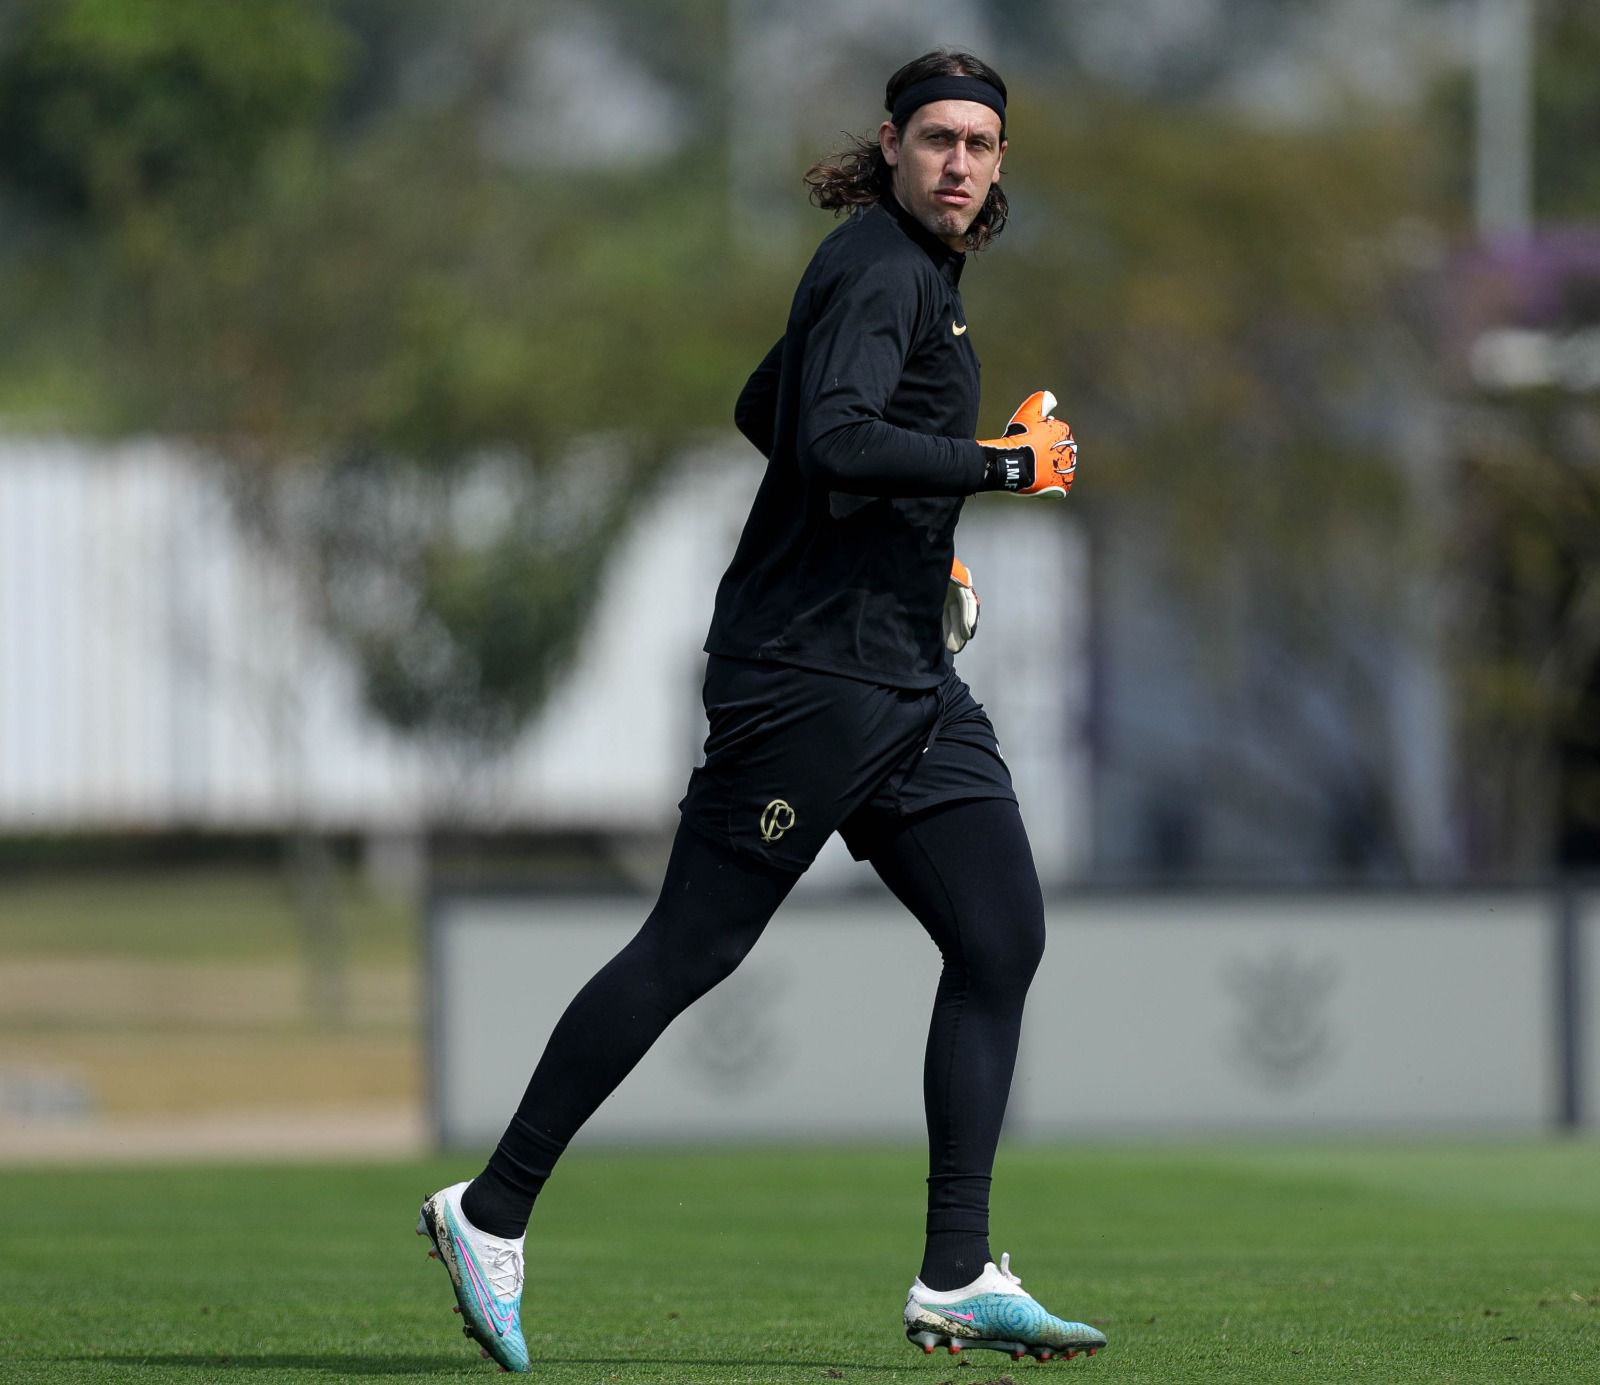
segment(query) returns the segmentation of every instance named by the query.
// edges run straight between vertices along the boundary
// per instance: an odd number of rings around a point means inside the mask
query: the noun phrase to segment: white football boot
[[[1062,1320],[1049,1313],[1022,1289],[1020,1279],[1009,1271],[1009,1254],[1003,1254],[999,1266],[987,1262],[982,1274],[968,1286],[952,1291],[932,1291],[916,1279],[910,1289],[904,1311],[906,1337],[929,1354],[942,1344],[954,1355],[965,1348],[986,1348],[1009,1352],[1014,1360],[1031,1355],[1044,1362],[1057,1357],[1071,1359],[1080,1352],[1092,1357],[1108,1343],[1103,1333],[1085,1323]]]
[[[520,1321],[520,1305],[524,1276],[523,1237],[510,1240],[494,1236],[473,1227],[461,1210],[461,1194],[470,1185],[465,1181],[436,1192],[422,1203],[416,1234],[429,1236],[434,1247],[429,1256],[442,1261],[451,1278],[465,1335],[479,1344],[481,1355],[495,1359],[504,1371],[527,1372],[531,1368]]]

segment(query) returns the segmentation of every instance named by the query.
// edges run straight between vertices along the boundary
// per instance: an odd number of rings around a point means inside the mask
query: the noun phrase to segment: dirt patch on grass
[[[418,986],[414,969],[394,964],[351,968],[343,1024],[329,1029],[308,1022],[308,977],[295,962],[189,962],[134,958],[26,957],[6,959],[0,972],[0,1162],[231,1158],[368,1157],[416,1153],[424,1143]]]
[[[19,1094],[9,1104],[11,1116],[41,1114],[39,1101],[28,1101],[27,1090],[60,1094],[45,1105],[97,1117],[169,1117],[270,1108],[331,1108],[377,1104],[420,1106],[422,1088],[421,1055],[416,1041],[407,1034],[286,1032],[227,1033],[202,1031],[177,1033],[72,1033],[0,1034],[0,1081]]]
[[[427,1131],[419,1110],[412,1104],[369,1104],[328,1109],[294,1108],[156,1118],[0,1120],[0,1165],[83,1163],[262,1161],[397,1158],[414,1157],[427,1149]]]
[[[0,1009],[6,1032],[29,1028],[74,1028],[82,1030],[286,1027],[304,1026],[309,1014],[310,979],[304,967],[284,962],[200,963],[108,958],[14,958],[0,964]],[[351,968],[346,978],[344,1026],[351,1029],[413,1029],[419,1012],[418,980],[413,967],[369,965]]]

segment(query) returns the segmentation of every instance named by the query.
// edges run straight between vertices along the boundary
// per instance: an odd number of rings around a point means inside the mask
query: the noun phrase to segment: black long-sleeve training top
[[[752,374],[735,406],[736,425],[769,459],[732,562],[721,580],[705,649],[714,654],[787,663],[905,688],[937,687],[949,669],[940,618],[963,498],[981,488],[985,459],[974,437],[978,418],[979,370],[958,288],[965,257],[943,245],[890,199],[853,216],[822,240],[797,289],[784,335]]]

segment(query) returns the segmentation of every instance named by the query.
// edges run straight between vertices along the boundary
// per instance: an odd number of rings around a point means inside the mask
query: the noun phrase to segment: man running
[[[1025,401],[1000,439],[976,442],[980,373],[958,287],[966,252],[986,246],[1004,227],[1005,84],[989,65],[965,53],[936,51],[905,65],[890,80],[878,135],[807,173],[816,203],[851,215],[820,244],[796,291],[786,329],[740,393],[735,422],[769,460],[738,547],[716,595],[704,696],[710,727],[703,766],[692,773],[660,897],[640,931],[580,992],[557,1023],[517,1110],[482,1174],[427,1198],[418,1225],[450,1272],[466,1333],[507,1370],[530,1368],[520,1323],[525,1230],[535,1201],[569,1141],[680,1012],[734,971],[829,836],[836,831],[920,921],[944,956],[923,1070],[930,1159],[925,1251],[903,1313],[906,1336],[926,1350],[982,1346],[1045,1359],[1099,1350],[1106,1340],[1095,1328],[1049,1315],[989,1253],[990,1176],[1014,1067],[1024,1000],[1045,942],[1041,890],[1008,773],[988,719],[950,663],[977,618],[952,542],[964,496],[987,489],[1063,497],[1073,482],[1077,447],[1044,391]]]

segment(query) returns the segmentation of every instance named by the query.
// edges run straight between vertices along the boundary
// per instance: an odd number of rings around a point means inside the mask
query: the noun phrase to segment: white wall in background
[[[1559,1083],[1552,978],[1554,909],[1547,895],[1290,895],[1057,898],[1048,906],[1048,952],[1030,997],[1010,1115],[1014,1134],[1047,1137],[1236,1133],[1537,1133],[1556,1121]],[[622,1140],[922,1137],[921,1054],[939,963],[933,945],[887,895],[787,903],[738,973],[678,1020],[586,1130],[585,1139]],[[433,1106],[447,1144],[486,1144],[497,1138],[555,1021],[579,986],[636,931],[648,901],[504,895],[439,895],[432,920]]]

